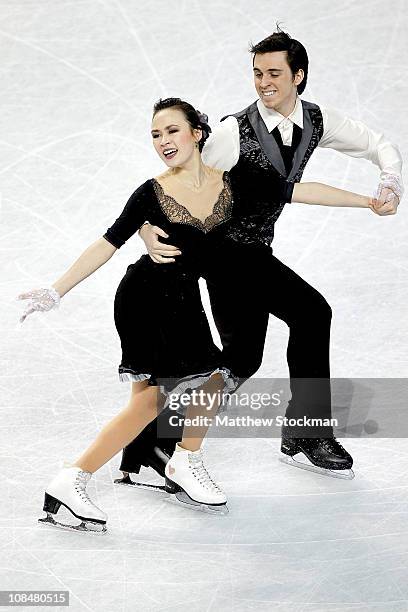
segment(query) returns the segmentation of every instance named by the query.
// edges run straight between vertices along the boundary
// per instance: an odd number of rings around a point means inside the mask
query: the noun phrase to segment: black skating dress
[[[222,189],[210,215],[203,222],[190,214],[188,210],[165,192],[158,181],[150,178],[132,194],[121,214],[103,236],[118,249],[135,233],[146,220],[164,230],[170,238],[161,240],[178,246],[182,253],[170,264],[157,264],[146,254],[129,266],[117,289],[114,304],[114,317],[122,348],[122,358],[119,367],[120,381],[135,381],[148,380],[149,385],[159,385],[164,393],[176,395],[200,386],[215,372],[221,372],[225,383],[224,392],[230,392],[236,387],[239,374],[233,372],[235,348],[228,357],[214,343],[201,300],[198,279],[203,276],[217,290],[224,301],[228,300],[231,314],[231,335],[234,320],[242,320],[243,308],[251,316],[255,308],[261,309],[248,294],[240,295],[238,280],[241,269],[246,273],[256,269],[256,262],[271,248],[259,242],[243,243],[240,239],[240,225],[247,211],[247,203],[240,198],[239,191],[248,194],[248,185],[242,190],[242,177],[235,177],[233,172],[224,172]],[[279,206],[274,207],[269,203],[269,211],[281,211],[285,202],[291,199],[293,184],[282,181],[271,190]],[[250,201],[249,208],[253,217],[255,204]]]

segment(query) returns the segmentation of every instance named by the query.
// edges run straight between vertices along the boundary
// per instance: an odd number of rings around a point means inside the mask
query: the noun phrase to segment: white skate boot
[[[165,490],[171,494],[170,500],[176,501],[193,509],[199,510],[210,513],[223,514],[228,514],[228,509],[226,505],[227,499],[225,495],[218,485],[214,482],[204,466],[202,449],[192,452],[183,448],[177,443],[173,454],[165,468]]]
[[[83,471],[79,468],[66,464],[46,488],[43,509],[47,514],[46,518],[37,519],[40,523],[64,529],[100,533],[106,533],[106,527],[107,515],[94,504],[89,497],[86,491],[86,487],[92,475],[90,472]],[[56,521],[53,517],[59,510],[61,505],[65,506],[71,513],[71,514],[82,521],[79,525],[72,525],[63,523]]]

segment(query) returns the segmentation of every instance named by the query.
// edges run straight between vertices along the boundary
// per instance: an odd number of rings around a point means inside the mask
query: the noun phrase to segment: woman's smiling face
[[[167,108],[157,112],[153,117],[151,131],[154,147],[161,158],[169,167],[175,167],[184,165],[192,156],[197,149],[196,143],[200,140],[202,133],[198,128],[193,131],[183,112],[176,108]]]

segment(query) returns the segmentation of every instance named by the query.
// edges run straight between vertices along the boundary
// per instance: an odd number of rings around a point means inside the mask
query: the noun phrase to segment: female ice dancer
[[[121,380],[131,381],[131,395],[128,405],[104,427],[96,439],[75,463],[65,466],[46,487],[44,506],[47,517],[39,520],[52,525],[81,530],[106,531],[107,515],[92,502],[85,489],[93,473],[125,447],[158,413],[158,390],[177,395],[185,390],[199,387],[214,398],[234,386],[234,365],[236,350],[221,354],[213,343],[199,297],[197,282],[200,275],[218,284],[224,300],[228,300],[229,292],[225,290],[231,272],[237,279],[242,265],[245,271],[255,270],[262,258],[269,256],[268,247],[261,244],[240,244],[239,219],[247,210],[240,192],[246,178],[204,166],[200,153],[208,127],[202,116],[188,103],[173,98],[159,101],[154,107],[151,133],[155,149],[168,168],[166,172],[143,183],[131,196],[121,214],[103,236],[87,248],[63,276],[50,287],[32,290],[17,297],[30,300],[21,318],[21,323],[31,312],[49,310],[58,306],[61,297],[107,262],[117,250],[147,221],[161,227],[177,240],[182,254],[172,266],[158,266],[146,255],[130,266],[117,289],[114,306],[115,322],[122,344],[122,358],[118,373]],[[178,407],[188,419],[198,415],[206,422],[198,427],[185,426],[183,436],[166,467],[166,488],[171,495],[183,493],[192,504],[216,511],[226,509],[226,496],[209,474],[203,463],[201,444],[219,404],[202,402],[200,406]],[[371,198],[315,183],[295,184],[280,180],[268,185],[270,205],[269,224],[273,224],[287,201],[370,208],[375,211],[375,202]],[[53,518],[62,504],[82,522],[76,526],[59,523]],[[231,317],[233,309],[245,308],[254,301],[251,295],[238,304],[232,290]],[[247,188],[242,190],[246,199],[250,196]],[[135,321],[144,323],[135,327]]]

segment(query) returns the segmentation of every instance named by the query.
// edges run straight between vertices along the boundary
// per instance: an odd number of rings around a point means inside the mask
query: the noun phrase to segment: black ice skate
[[[139,474],[141,467],[143,466],[152,468],[157,474],[163,478],[165,477],[165,467],[170,458],[166,451],[157,446],[155,446],[150,453],[143,457],[143,463],[135,465],[132,470],[132,473]],[[123,475],[122,478],[115,479],[114,483],[126,486],[130,486],[135,488],[159,491],[165,491],[165,486],[136,481],[132,479],[129,472],[122,471]]]
[[[297,438],[291,437],[282,432],[281,453],[280,460],[285,463],[300,468],[335,478],[350,480],[354,478],[354,473],[352,469],[353,461],[351,456],[335,438]]]

